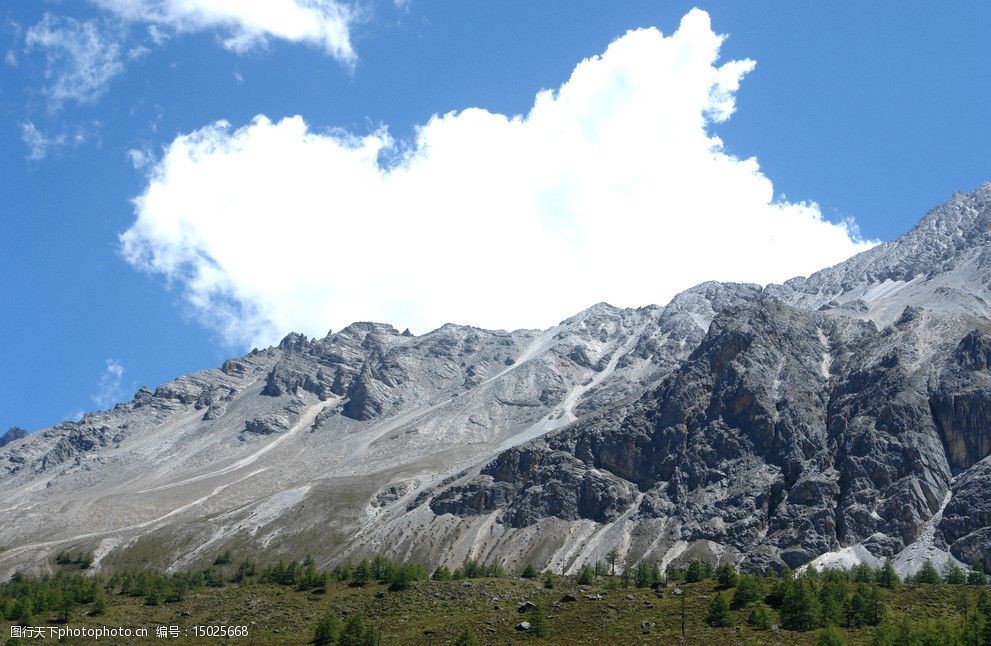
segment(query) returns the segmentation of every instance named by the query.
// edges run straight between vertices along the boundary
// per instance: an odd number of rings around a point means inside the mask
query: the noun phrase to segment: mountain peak
[[[860,299],[868,301],[889,295],[912,281],[927,281],[961,268],[985,251],[991,241],[991,182],[986,182],[973,191],[956,193],[946,202],[932,209],[908,232],[895,240],[883,243],[834,266],[805,277],[794,278],[781,285],[768,286],[769,293],[791,303],[812,308],[833,302]],[[957,287],[983,289],[982,285],[971,285],[972,279],[961,276]]]

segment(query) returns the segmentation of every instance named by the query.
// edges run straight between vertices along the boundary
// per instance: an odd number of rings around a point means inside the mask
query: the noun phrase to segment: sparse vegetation
[[[899,586],[887,564],[876,570],[862,565],[851,570],[753,575],[696,561],[661,575],[653,562],[625,568],[624,576],[609,576],[608,561],[581,569],[575,577],[524,571],[506,578],[502,566],[469,561],[452,571],[439,566],[428,579],[424,567],[377,556],[323,570],[313,558],[260,565],[231,557],[227,562],[192,571],[167,574],[145,570],[119,571],[108,577],[64,570],[51,577],[16,576],[0,586],[0,630],[9,631],[10,624],[41,625],[70,621],[72,625],[195,625],[225,622],[250,625],[255,644],[391,644],[424,643],[447,644],[512,643],[545,638],[556,643],[627,643],[648,632],[664,644],[680,639],[682,602],[685,609],[685,644],[767,643],[769,629],[781,626],[773,641],[792,644],[875,644],[882,646],[909,644],[985,645],[991,642],[991,596],[974,569],[957,574],[947,567],[939,583],[930,583],[930,572]],[[516,609],[524,600],[533,604],[522,617]],[[527,630],[515,629],[522,619],[530,623]]]

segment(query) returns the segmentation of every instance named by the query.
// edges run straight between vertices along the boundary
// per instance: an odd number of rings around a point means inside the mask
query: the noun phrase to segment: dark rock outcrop
[[[28,432],[20,427],[14,426],[8,429],[0,438],[0,448],[14,441],[28,436]]]

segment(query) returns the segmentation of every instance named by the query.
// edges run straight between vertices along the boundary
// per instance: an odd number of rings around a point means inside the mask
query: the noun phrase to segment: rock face
[[[16,440],[27,437],[28,432],[20,427],[15,426],[9,428],[0,438],[0,448]]]
[[[163,567],[181,568],[207,562],[228,546],[269,560],[312,552],[323,564],[374,552],[456,566],[467,557],[571,572],[617,547],[626,566],[645,559],[666,564],[694,558],[733,560],[745,568],[796,567],[849,553],[868,560],[892,555],[910,568],[920,553],[991,563],[991,308],[991,184],[935,208],[909,234],[811,276],[768,287],[708,282],[677,295],[667,306],[624,309],[598,304],[547,330],[491,331],[451,324],[419,336],[380,323],[356,323],[319,340],[291,333],[279,345],[135,394],[133,401],[0,444],[0,570],[50,570],[52,554],[65,549],[92,550],[96,568],[152,561]]]

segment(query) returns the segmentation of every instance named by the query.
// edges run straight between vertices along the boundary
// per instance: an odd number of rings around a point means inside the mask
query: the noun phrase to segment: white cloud
[[[10,67],[15,68],[18,66],[18,62],[16,54],[13,49],[9,49],[6,53],[4,60],[5,64]]]
[[[847,224],[825,222],[816,203],[775,200],[772,185],[754,158],[740,159],[728,154],[711,129],[731,116],[740,79],[755,66],[750,60],[716,63],[723,38],[712,32],[707,13],[693,9],[671,37],[652,29],[632,31],[612,43],[604,54],[581,62],[558,91],[540,91],[529,114],[510,117],[475,108],[433,117],[406,146],[395,143],[383,128],[362,138],[343,131],[314,132],[297,116],[274,123],[262,116],[238,130],[221,121],[175,139],[150,174],[146,190],[135,200],[137,220],[120,238],[126,260],[180,285],[194,310],[233,344],[269,344],[291,329],[317,335],[355,320],[383,320],[421,332],[448,321],[503,328],[547,326],[601,299],[626,307],[665,301],[680,290],[709,279],[767,283],[810,272],[868,248]]]
[[[53,108],[57,109],[68,100],[84,103],[93,102],[104,93],[110,80],[125,69],[121,60],[121,47],[118,36],[95,20],[79,21],[73,18],[46,13],[40,22],[28,29],[25,36],[27,50],[42,49],[46,57],[45,77],[50,83],[47,91]]]
[[[98,388],[97,392],[91,395],[91,399],[99,409],[107,409],[120,401],[124,398],[124,391],[122,383],[123,376],[125,371],[123,365],[113,359],[107,359],[105,369],[98,382]]]
[[[22,141],[28,148],[28,159],[36,161],[43,159],[53,150],[69,146],[77,146],[85,142],[88,138],[86,131],[79,127],[71,133],[62,132],[54,135],[50,135],[40,130],[31,122],[21,123],[22,133],[21,137]]]
[[[155,30],[149,32],[156,42],[163,41],[167,37],[161,28],[184,32],[218,29],[225,33],[224,46],[235,51],[243,51],[266,43],[270,38],[307,43],[321,48],[332,56],[346,63],[353,63],[356,57],[350,41],[350,24],[355,18],[354,12],[347,4],[334,0],[91,0],[98,5],[129,21],[150,24]]]
[[[126,156],[136,170],[143,170],[151,165],[155,159],[154,155],[149,148],[136,149],[128,149],[125,153]]]

